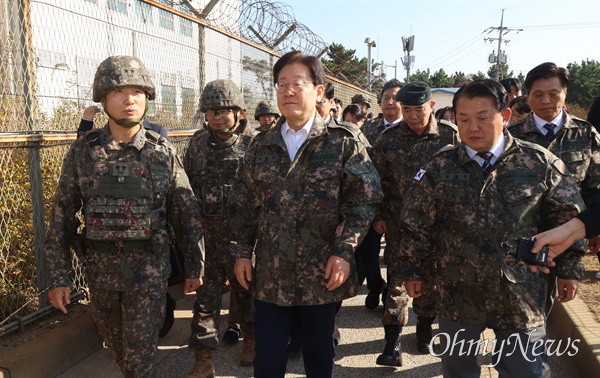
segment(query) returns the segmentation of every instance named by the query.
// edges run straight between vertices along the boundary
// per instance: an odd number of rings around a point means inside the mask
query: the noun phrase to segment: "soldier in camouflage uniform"
[[[423,260],[433,256],[437,259],[436,300],[439,323],[443,374],[449,377],[479,376],[480,368],[477,361],[480,333],[486,328],[494,329],[496,337],[494,363],[501,376],[537,377],[542,375],[546,334],[544,308],[547,280],[543,272],[534,273],[514,258],[517,238],[530,236],[559,225],[575,216],[584,206],[577,185],[560,159],[544,148],[515,138],[504,129],[510,117],[506,91],[497,81],[479,80],[463,86],[453,98],[461,144],[445,147],[414,175],[414,183],[404,199],[401,214],[403,225],[400,244],[390,258],[392,269],[405,279],[405,286],[409,295],[415,298],[422,294]],[[585,252],[585,243],[578,243],[556,260],[559,277],[576,280],[582,276],[581,258]],[[575,297],[572,291],[561,298],[565,302]],[[514,350],[515,342],[520,342],[523,350]],[[453,348],[461,343],[475,348]]]
[[[455,145],[458,141],[458,131],[455,125],[445,121],[437,121],[431,112],[436,102],[431,99],[431,88],[423,82],[414,82],[406,85],[396,94],[396,100],[402,103],[403,121],[386,128],[373,149],[373,160],[380,175],[384,194],[384,200],[373,223],[373,228],[379,233],[386,235],[386,254],[398,250],[400,231],[400,213],[402,201],[412,182],[414,174],[440,149],[447,145]],[[408,320],[408,298],[402,282],[396,274],[391,274],[388,267],[388,288],[384,303],[384,312],[383,321],[386,343],[383,353],[377,359],[377,365],[402,366],[402,361],[400,337],[403,327]],[[413,301],[413,307],[418,316],[417,327],[418,350],[424,353],[430,353],[428,348],[432,335],[431,325],[435,317],[435,294],[434,290],[435,264],[429,263],[425,271],[427,280],[424,284],[424,294]]]
[[[370,109],[371,105],[371,99],[366,97],[362,94],[356,94],[352,97],[351,102],[353,104],[357,104],[362,107],[363,111],[366,115],[366,121],[369,122],[373,120],[373,113],[368,111]]]
[[[290,335],[291,320],[295,313],[300,315],[303,333],[303,357],[307,377],[333,377],[335,350],[332,336],[336,309],[342,300],[356,295],[358,289],[353,261],[354,251],[366,233],[382,196],[379,177],[359,137],[359,129],[350,124],[327,124],[316,112],[315,105],[323,96],[325,75],[319,58],[293,51],[282,56],[274,66],[273,75],[278,92],[277,97],[282,116],[275,127],[256,136],[250,144],[244,160],[239,188],[235,190],[236,202],[234,217],[237,233],[235,274],[242,285],[247,288],[252,284],[255,295],[256,355],[253,372],[257,378],[284,377],[287,358],[286,345]],[[254,249],[256,264],[253,270],[251,258]]]
[[[363,242],[356,251],[356,258],[359,274],[359,284],[365,277],[369,292],[365,299],[365,307],[369,309],[374,309],[378,307],[381,293],[385,297],[386,282],[381,276],[379,258],[381,247],[381,243],[382,233],[377,231],[371,226]],[[396,124],[402,120],[402,112],[400,103],[396,99],[396,95],[403,85],[397,79],[392,79],[384,84],[379,97],[383,99],[381,106],[383,113],[382,117],[376,119],[370,122],[366,122],[361,129],[371,146],[367,146],[370,155],[374,158],[374,153],[371,147],[376,144],[379,137],[383,131],[388,127]]]
[[[214,371],[211,353],[217,346],[222,293],[221,289],[228,278],[231,285],[231,297],[236,296],[238,307],[238,316],[244,336],[241,358],[241,366],[251,366],[254,358],[254,314],[250,292],[241,288],[233,271],[235,260],[228,249],[232,239],[232,225],[228,216],[232,182],[240,167],[244,153],[250,140],[250,135],[236,133],[236,128],[240,126],[240,111],[245,108],[243,97],[236,84],[230,80],[216,80],[207,84],[202,93],[200,110],[205,113],[210,132],[200,131],[196,132],[190,141],[184,157],[184,166],[204,217],[203,224],[205,238],[206,254],[204,285],[197,290],[189,344],[195,350],[196,364],[190,377],[214,377]]]
[[[277,108],[273,105],[271,101],[266,100],[258,103],[254,115],[255,120],[259,122],[259,126],[254,129],[259,132],[265,131],[269,129],[274,126],[277,120],[280,116]]]
[[[557,66],[553,63],[544,63],[532,69],[527,75],[525,83],[527,91],[527,101],[532,112],[521,121],[510,125],[508,129],[513,136],[542,146],[558,156],[567,166],[570,173],[580,187],[583,200],[588,206],[600,198],[600,135],[591,124],[582,119],[573,116],[564,109],[564,105],[570,79],[569,70]],[[548,276],[550,282],[546,312],[549,313],[556,293],[556,276],[554,268]],[[600,247],[600,236],[590,239],[590,248],[597,252]]]
[[[45,243],[51,287],[49,294],[52,304],[66,313],[65,305],[70,301],[69,279],[70,245],[74,246],[83,261],[90,292],[94,319],[106,345],[126,377],[153,377],[156,373],[154,361],[159,331],[164,320],[167,282],[170,272],[168,227],[172,227],[175,236],[186,257],[186,276],[184,292],[192,292],[201,285],[204,251],[200,213],[197,202],[174,146],[156,133],[142,127],[141,120],[147,109],[147,101],[155,98],[155,89],[148,72],[140,60],[129,56],[112,56],[99,65],[94,79],[93,100],[102,104],[110,120],[104,128],[89,131],[74,142],[64,160]],[[81,209],[86,224],[82,234],[77,234],[79,224],[77,214]]]

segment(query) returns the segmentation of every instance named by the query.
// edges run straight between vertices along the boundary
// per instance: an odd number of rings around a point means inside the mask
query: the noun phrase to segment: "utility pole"
[[[368,81],[368,87],[369,91],[371,91],[372,85],[372,77],[371,79],[372,73],[371,48],[376,46],[376,42],[372,39],[368,37],[368,38],[365,39],[364,43],[366,43],[368,47],[368,69],[367,67],[368,73],[368,77],[367,75]]]
[[[511,29],[503,26],[503,18],[505,9],[502,9],[501,23],[499,27],[491,27],[486,30],[489,34],[497,29],[498,33],[498,38],[484,38],[484,41],[492,43],[497,40],[498,44],[497,54],[494,50],[488,57],[488,62],[492,64],[496,63],[496,75],[495,79],[499,81],[502,79],[501,74],[501,65],[507,63],[507,56],[504,51],[501,50],[501,45],[503,41],[506,44],[510,41],[506,39],[503,40],[503,36],[507,34],[512,31],[520,32],[524,29]]]
[[[410,69],[415,60],[415,57],[410,55],[414,48],[414,35],[407,37],[402,37],[402,42],[403,50],[406,54],[401,60],[407,72],[406,79],[406,83],[408,83],[410,79]]]
[[[396,60],[394,65],[386,65],[382,59],[381,64],[381,72],[380,76],[383,80],[384,73],[384,69],[387,67],[393,67],[394,69],[394,78],[397,78],[397,60]]]

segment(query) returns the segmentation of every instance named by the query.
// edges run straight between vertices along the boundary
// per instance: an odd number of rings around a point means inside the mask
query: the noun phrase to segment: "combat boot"
[[[255,357],[255,333],[244,333],[242,345],[242,350],[240,354],[240,365],[244,367],[248,367],[253,366],[253,362]]]
[[[418,316],[417,319],[416,333],[417,341],[417,348],[420,353],[427,354],[431,354],[430,347],[430,343],[433,337],[432,334],[432,324],[435,318],[436,317],[430,317]]]
[[[206,349],[195,350],[195,363],[193,371],[186,378],[214,378],[215,374],[211,351],[210,349],[204,348]]]
[[[380,365],[391,366],[402,366],[401,336],[402,328],[400,325],[385,325],[384,328],[386,345],[385,346],[382,354],[377,357],[376,364]]]

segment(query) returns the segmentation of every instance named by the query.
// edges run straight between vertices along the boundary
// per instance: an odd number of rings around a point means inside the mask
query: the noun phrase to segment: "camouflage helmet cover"
[[[147,99],[152,101],[155,97],[155,87],[148,71],[144,65],[138,58],[131,56],[111,56],[100,63],[95,74],[93,86],[93,101],[99,102],[112,90],[129,86],[134,86],[143,89],[147,94]]]
[[[205,112],[210,109],[223,108],[234,108],[245,109],[245,103],[242,95],[237,85],[232,80],[226,79],[228,80],[215,80],[208,83],[205,87],[201,97],[200,111]]]
[[[367,108],[370,108],[371,99],[370,98],[366,98],[363,94],[357,94],[353,96],[351,100],[351,103],[355,104],[358,103],[365,103],[367,106]]]
[[[262,101],[260,102],[259,102],[255,110],[255,112],[254,117],[256,121],[258,121],[260,116],[263,115],[272,114],[276,116],[277,119],[279,117],[279,113],[277,108],[273,105],[271,101]]]

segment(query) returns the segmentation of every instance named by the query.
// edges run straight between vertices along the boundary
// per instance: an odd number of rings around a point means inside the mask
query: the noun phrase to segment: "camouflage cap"
[[[129,56],[111,56],[100,63],[95,74],[93,85],[93,101],[99,102],[111,91],[120,88],[131,86],[140,88],[146,92],[148,101],[155,99],[155,87],[148,71],[144,65],[137,57]]]
[[[226,79],[228,80],[215,80],[208,83],[205,87],[201,97],[200,109],[203,113],[210,109],[225,108],[234,108],[245,109],[245,103],[242,95],[237,85],[232,80]]]
[[[279,113],[277,108],[275,107],[271,101],[262,101],[260,102],[259,102],[255,110],[254,117],[256,121],[258,121],[260,116],[263,115],[272,114],[276,116],[277,119],[279,117]]]
[[[404,105],[411,106],[417,106],[422,105],[431,99],[432,95],[431,88],[425,83],[421,81],[408,83],[404,86],[397,92],[396,96],[396,100],[400,102]]]
[[[371,99],[366,97],[362,94],[357,94],[353,96],[351,100],[351,103],[355,104],[356,103],[365,103],[367,106],[367,108],[370,108]]]

